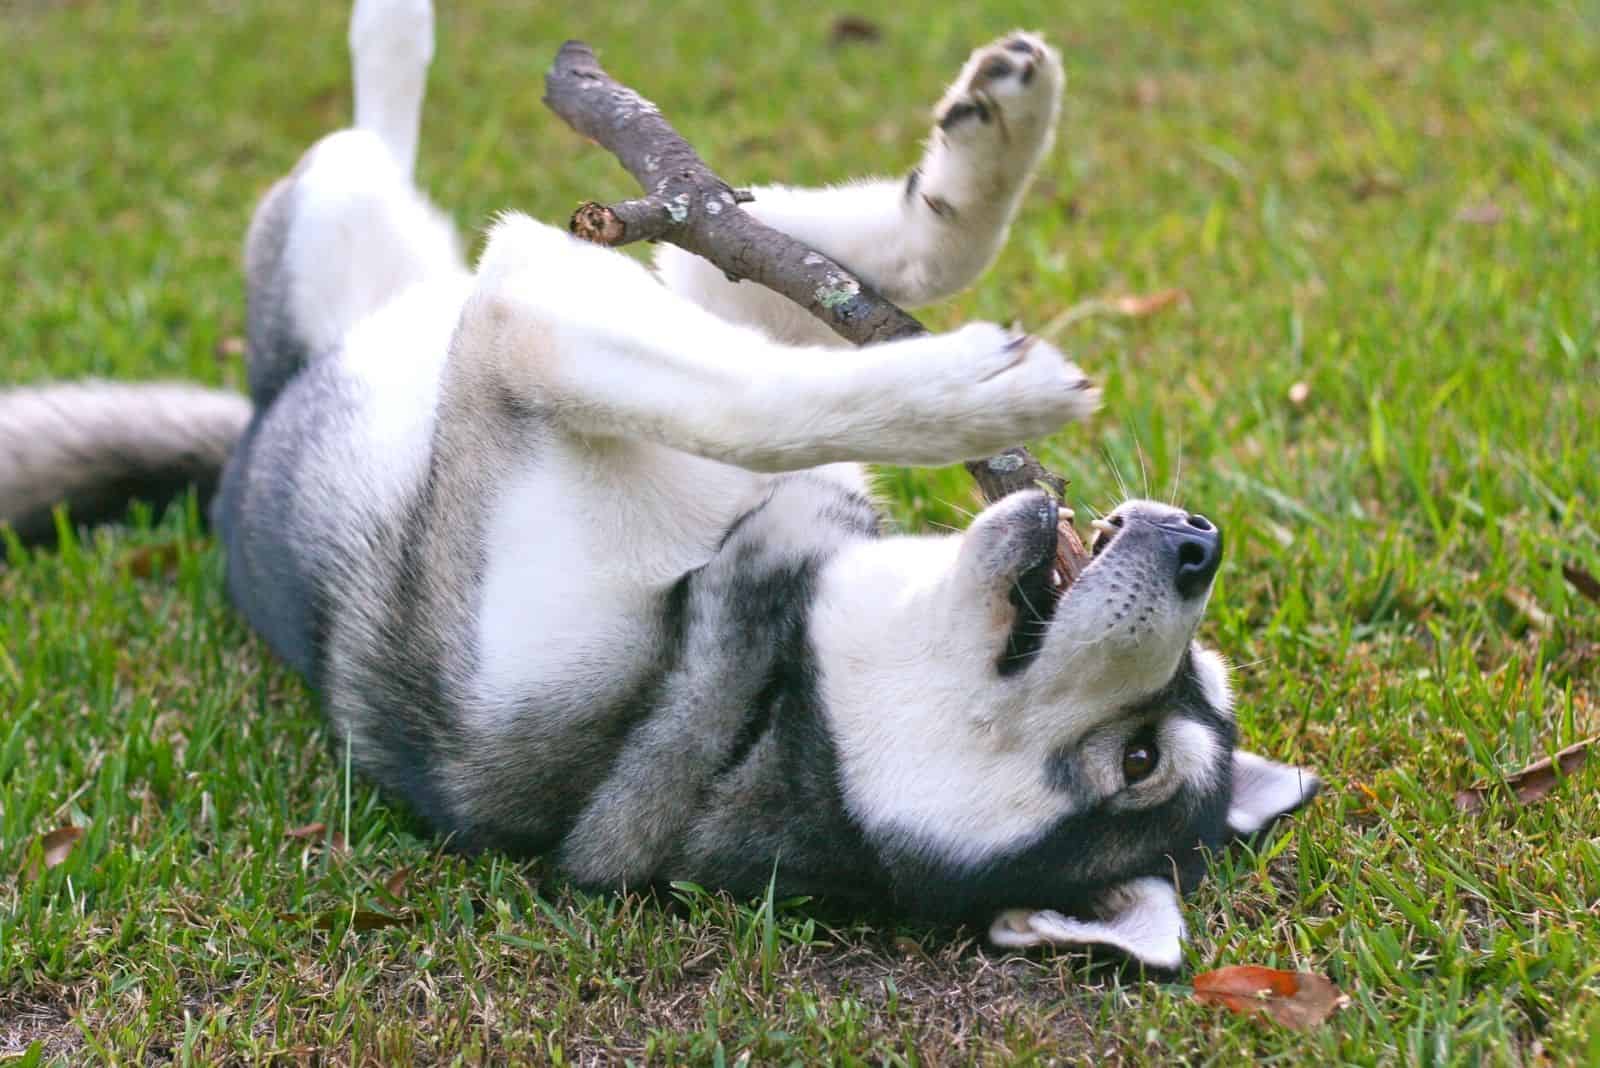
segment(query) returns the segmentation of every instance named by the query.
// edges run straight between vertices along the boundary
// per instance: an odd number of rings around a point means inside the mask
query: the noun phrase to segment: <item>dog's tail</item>
[[[91,382],[0,390],[0,526],[9,525],[24,544],[49,545],[56,539],[54,508],[64,504],[73,523],[85,526],[120,519],[136,499],[159,508],[194,487],[204,505],[215,492],[226,458],[251,419],[251,402],[235,393],[177,384],[126,384]]]

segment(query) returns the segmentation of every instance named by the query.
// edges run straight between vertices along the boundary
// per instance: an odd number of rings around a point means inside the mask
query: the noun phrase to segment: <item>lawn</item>
[[[1600,609],[1563,576],[1562,565],[1600,575],[1600,6],[1581,4],[1199,4],[942,0],[875,14],[878,40],[830,44],[838,8],[633,0],[602,4],[444,3],[423,138],[420,178],[469,233],[507,206],[559,221],[578,200],[634,193],[615,161],[574,137],[540,105],[542,71],[564,37],[590,39],[612,71],[647,92],[730,180],[818,182],[909,167],[931,103],[971,47],[1017,25],[1044,30],[1063,50],[1070,76],[1062,134],[1004,255],[976,290],[925,315],[941,327],[977,317],[1043,326],[1107,387],[1103,414],[1038,446],[1070,478],[1072,502],[1107,507],[1128,487],[1205,511],[1228,531],[1229,554],[1202,635],[1236,663],[1241,731],[1251,748],[1318,767],[1324,796],[1259,847],[1226,854],[1189,906],[1189,971],[1170,982],[1117,973],[1073,954],[1008,957],[951,934],[838,923],[795,902],[734,901],[690,888],[656,899],[578,896],[541,862],[452,855],[344,770],[302,685],[228,612],[216,549],[190,514],[96,535],[0,568],[0,1060],[432,1062],[985,1062],[1600,1063],[1600,778],[1594,761],[1533,806],[1498,797],[1476,814],[1457,811],[1454,794],[1600,732]],[[0,97],[0,380],[175,377],[241,385],[239,247],[253,201],[311,140],[349,116],[342,3],[22,3],[5,4]],[[1328,1026],[1301,1034],[1192,1002],[1187,976],[1233,962],[1311,969],[1333,978],[1351,1002]],[[911,529],[960,523],[973,494],[961,472],[891,472],[882,481],[895,516]],[[39,836],[69,823],[87,832],[58,867],[24,876]],[[1185,298],[1149,316],[1120,316],[1099,301],[1177,288]]]

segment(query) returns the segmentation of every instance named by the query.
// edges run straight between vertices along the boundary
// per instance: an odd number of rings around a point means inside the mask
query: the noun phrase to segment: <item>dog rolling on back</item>
[[[359,769],[464,848],[553,854],[579,884],[614,889],[683,880],[755,894],[775,875],[779,890],[942,921],[982,921],[997,944],[1099,943],[1164,969],[1181,961],[1179,891],[1204,872],[1203,849],[1258,830],[1312,796],[1316,777],[1238,749],[1225,665],[1192,641],[1222,555],[1222,533],[1203,517],[1149,501],[1127,501],[1101,521],[1086,567],[1062,553],[1071,516],[1043,493],[1021,492],[986,509],[963,535],[911,537],[888,532],[856,463],[945,464],[990,453],[1089,413],[1097,393],[1050,345],[986,324],[850,352],[796,307],[669,248],[656,271],[512,213],[497,222],[475,273],[463,265],[454,234],[410,177],[433,28],[428,0],[359,0],[351,22],[357,124],[320,140],[262,202],[247,237],[251,407],[232,397],[178,387],[62,386],[0,394],[0,515],[25,535],[45,537],[50,504],[68,500],[76,520],[97,520],[147,488],[208,483],[228,456],[212,512],[226,550],[230,596],[248,621],[313,687]],[[820,190],[758,189],[753,212],[842,261],[900,303],[923,304],[966,287],[994,256],[1058,121],[1061,65],[1040,38],[1018,32],[976,51],[940,104],[925,157],[908,178]]]

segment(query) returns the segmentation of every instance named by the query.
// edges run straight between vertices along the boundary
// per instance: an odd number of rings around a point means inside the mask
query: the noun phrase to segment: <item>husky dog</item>
[[[666,248],[656,270],[513,213],[497,221],[475,272],[464,266],[453,231],[411,180],[434,27],[429,0],[357,0],[351,25],[356,125],[318,141],[260,204],[247,238],[250,403],[184,387],[84,386],[18,390],[0,399],[0,519],[47,536],[49,504],[64,500],[89,519],[136,495],[222,477],[214,505],[232,601],[274,650],[310,681],[359,770],[464,848],[551,854],[584,887],[641,887],[682,879],[750,895],[766,887],[945,922],[979,920],[1000,945],[1102,943],[1162,969],[1181,963],[1180,897],[1205,869],[1202,850],[1257,831],[1316,791],[1313,775],[1237,749],[1226,666],[1192,641],[1222,555],[1222,533],[1203,517],[1148,501],[1127,501],[1101,521],[1090,559],[1061,554],[1071,517],[1043,492],[1020,492],[988,508],[959,536],[889,534],[858,463],[944,464],[989,454],[1088,414],[1098,394],[1051,345],[987,324],[853,351],[783,299]],[[994,257],[1057,124],[1063,70],[1040,37],[1017,32],[974,52],[939,105],[925,156],[907,178],[816,190],[757,189],[754,214],[845,263],[894,301],[918,306],[966,287]]]

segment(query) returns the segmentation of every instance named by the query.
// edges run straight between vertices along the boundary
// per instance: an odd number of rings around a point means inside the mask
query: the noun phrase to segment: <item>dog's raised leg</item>
[[[301,367],[339,349],[349,329],[404,288],[430,277],[462,271],[456,238],[449,223],[416,189],[412,178],[424,85],[434,36],[429,0],[357,0],[352,14],[350,36],[355,93],[356,128],[328,134],[308,150],[291,173],[268,192],[254,214],[246,241],[251,392],[258,406],[264,409]]]
[[[974,457],[1050,432],[1092,410],[1098,398],[1080,371],[1046,343],[985,324],[881,345],[847,356],[836,350],[787,346],[753,330],[729,324],[659,286],[641,266],[622,254],[578,241],[562,232],[515,215],[497,225],[481,262],[478,283],[457,330],[447,388],[508,399],[583,436],[649,441],[756,471],[796,470],[841,460],[937,465]]]
[[[431,0],[355,0],[349,31],[349,43],[353,64],[355,128],[376,133],[389,150],[407,180],[414,172],[427,70],[434,52],[434,26]]]
[[[846,265],[895,303],[912,307],[947,297],[970,285],[996,256],[1034,172],[1050,146],[1059,117],[1063,73],[1058,56],[1036,35],[1016,32],[974,51],[940,102],[922,161],[904,179],[857,182],[825,189],[763,188],[745,210]],[[759,325],[780,337],[824,340],[829,333],[802,311],[756,285],[729,282],[713,266],[672,246],[663,245],[657,255],[657,267],[666,284],[727,319]]]

